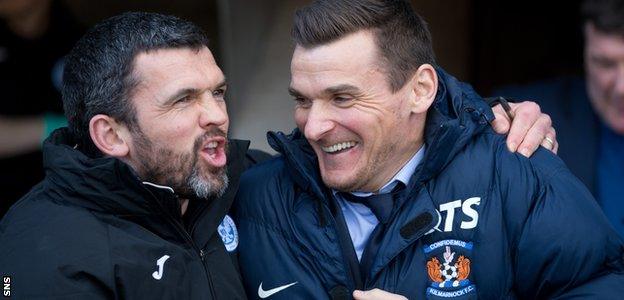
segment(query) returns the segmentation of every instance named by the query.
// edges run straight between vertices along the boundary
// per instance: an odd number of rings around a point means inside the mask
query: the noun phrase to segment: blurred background
[[[293,47],[289,37],[293,12],[296,8],[310,2],[302,0],[181,0],[176,1],[154,0],[102,0],[97,2],[85,0],[0,0],[0,89],[0,181],[2,212],[14,201],[25,193],[42,178],[40,143],[53,128],[63,125],[59,88],[63,56],[85,29],[105,18],[125,11],[138,10],[172,14],[191,20],[205,29],[211,39],[212,49],[228,79],[228,108],[231,120],[231,137],[251,139],[253,148],[271,151],[265,140],[266,130],[290,131],[293,127],[292,113],[293,102],[287,92],[289,81],[289,64]],[[582,74],[582,33],[579,14],[579,0],[566,1],[413,0],[414,7],[430,24],[438,63],[455,76],[470,83],[483,95],[490,95],[497,87],[512,83],[525,83],[560,75]]]

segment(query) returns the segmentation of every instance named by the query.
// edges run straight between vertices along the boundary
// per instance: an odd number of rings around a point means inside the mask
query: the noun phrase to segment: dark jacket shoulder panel
[[[248,169],[242,174],[240,187],[237,196],[236,207],[237,217],[241,217],[255,219],[262,222],[273,221],[278,217],[272,213],[282,207],[287,206],[284,202],[293,197],[281,197],[286,192],[292,191],[293,183],[289,179],[284,159],[280,156],[256,165]]]
[[[80,207],[62,205],[51,201],[40,191],[35,191],[18,203],[19,209],[12,209],[2,221],[0,239],[0,258],[12,258],[9,262],[1,259],[2,264],[0,268],[3,274],[12,276],[14,296],[19,297],[64,297],[69,296],[66,291],[70,291],[73,296],[79,291],[84,291],[84,297],[97,295],[101,297],[109,297],[113,295],[113,272],[111,263],[108,233],[108,227],[97,219],[92,212]]]

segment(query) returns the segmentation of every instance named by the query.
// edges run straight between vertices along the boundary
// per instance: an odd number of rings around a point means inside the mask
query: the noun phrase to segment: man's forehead
[[[183,48],[165,48],[139,52],[133,60],[133,68],[135,72],[145,71],[150,72],[164,72],[171,68],[178,67],[197,68],[201,66],[212,66],[217,67],[213,56],[211,52],[207,47],[196,48]]]
[[[133,64],[133,73],[145,79],[151,78],[156,79],[160,79],[160,77],[168,77],[175,78],[182,75],[191,74],[198,72],[207,79],[214,81],[223,81],[223,73],[216,63],[212,54],[208,48],[204,47],[198,49],[187,48],[161,49],[139,53],[135,58]]]
[[[322,70],[329,67],[370,67],[373,63],[379,59],[377,47],[373,33],[369,30],[363,30],[347,35],[335,41],[325,44],[309,47],[304,47],[298,44],[294,50],[291,68],[315,70]]]
[[[372,34],[368,31],[360,31],[327,44],[307,48],[300,46],[296,46],[291,65],[291,90],[301,90],[312,89],[315,93],[322,92],[329,92],[336,87],[358,87],[362,81],[380,74],[385,74],[380,66],[380,57]]]
[[[138,54],[135,59],[133,65],[133,72],[139,86],[144,85],[149,85],[156,82],[161,88],[165,89],[169,86],[183,83],[197,85],[212,85],[220,83],[225,80],[224,75],[221,70],[217,65],[210,51],[205,47],[198,49],[187,48],[163,49],[155,50]]]
[[[609,35],[603,34],[601,35],[588,35],[586,39],[586,51],[587,55],[591,58],[602,59],[608,59],[614,61],[624,61],[624,38],[617,35]]]
[[[587,45],[591,45],[597,42],[601,42],[603,44],[624,45],[624,33],[618,32],[608,32],[602,31],[597,28],[591,23],[586,23],[584,27],[585,40]]]

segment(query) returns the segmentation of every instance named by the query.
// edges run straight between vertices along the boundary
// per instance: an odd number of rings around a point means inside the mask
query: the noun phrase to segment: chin
[[[186,184],[196,197],[200,198],[221,197],[225,192],[229,183],[227,173],[225,168],[221,168],[217,170],[199,172],[195,171],[189,177]]]
[[[621,116],[616,113],[609,112],[603,119],[604,124],[606,124],[611,130],[620,135],[624,135],[624,116]]]
[[[617,134],[622,135],[624,136],[624,123],[619,123],[621,124],[615,124],[615,126],[610,126],[613,131]]]
[[[322,174],[323,183],[328,187],[335,190],[342,191],[352,191],[356,190],[356,184],[355,180],[353,180],[347,177],[348,178],[342,178],[338,176],[333,176]]]

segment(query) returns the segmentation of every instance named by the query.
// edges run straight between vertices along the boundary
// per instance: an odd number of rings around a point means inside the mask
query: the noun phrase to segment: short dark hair
[[[581,7],[581,16],[584,24],[588,22],[595,26],[598,31],[609,34],[616,34],[624,36],[624,1],[620,0],[585,0]]]
[[[311,4],[298,10],[295,14],[292,36],[296,44],[306,48],[322,45],[335,41],[349,34],[362,30],[372,29],[384,63],[388,76],[389,83],[393,91],[399,90],[422,64],[435,64],[435,58],[432,46],[431,36],[426,23],[413,9],[409,1],[399,0],[317,0]]]
[[[137,130],[136,110],[130,99],[137,80],[133,75],[133,63],[136,56],[143,52],[169,48],[189,48],[198,50],[208,45],[208,40],[204,32],[193,23],[171,16],[153,13],[129,12],[105,20],[96,25],[83,36],[67,56],[63,77],[62,97],[69,128],[75,139],[85,153],[98,156],[100,153],[91,140],[89,133],[89,123],[92,117],[98,114],[105,114],[126,125],[132,130]]]

